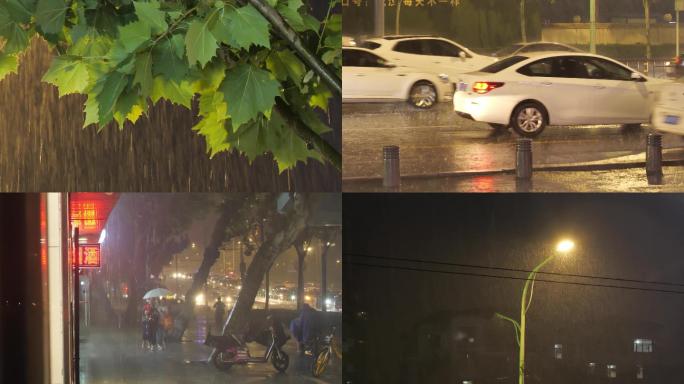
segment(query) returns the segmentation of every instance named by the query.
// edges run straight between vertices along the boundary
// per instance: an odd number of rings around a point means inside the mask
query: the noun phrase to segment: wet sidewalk
[[[400,189],[387,189],[382,186],[382,180],[348,181],[343,182],[343,191],[348,192],[504,192],[679,192],[684,191],[684,166],[667,166],[662,168],[664,175],[659,185],[649,184],[645,171],[643,167],[606,170],[578,171],[535,171],[530,182],[519,182],[513,172],[489,174],[414,178],[402,178]]]
[[[316,379],[302,368],[304,364],[298,359],[295,343],[290,339],[283,349],[290,357],[290,365],[285,374],[279,374],[270,363],[257,364],[245,366],[233,366],[229,372],[221,372],[206,361],[212,349],[203,344],[206,328],[195,326],[181,343],[169,343],[165,350],[152,352],[142,350],[140,344],[141,338],[136,329],[92,328],[82,330],[81,340],[80,379],[81,384],[197,384],[220,383],[305,383],[341,383],[341,361],[334,358],[323,377]],[[258,344],[250,343],[250,351],[253,356],[263,355],[265,348]]]

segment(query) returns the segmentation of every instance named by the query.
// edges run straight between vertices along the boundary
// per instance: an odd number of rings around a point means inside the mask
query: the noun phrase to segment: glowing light
[[[304,296],[306,297],[304,297],[306,301],[310,301],[311,300],[311,296],[307,295]]]
[[[293,301],[296,300],[296,295],[292,295],[289,297],[291,298],[289,299]]]
[[[575,243],[571,240],[566,240],[568,239],[560,241],[557,245],[556,250],[559,252],[566,253],[574,249]]]
[[[195,296],[195,305],[200,306],[206,305],[205,297],[203,293],[200,293]]]

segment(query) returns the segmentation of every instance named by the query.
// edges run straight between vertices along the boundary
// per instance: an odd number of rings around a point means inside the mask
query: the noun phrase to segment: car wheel
[[[427,81],[419,81],[413,85],[410,91],[409,96],[409,103],[416,107],[423,109],[427,109],[432,107],[437,101],[437,92],[435,86],[431,83]]]
[[[523,102],[515,108],[511,117],[511,125],[518,134],[525,137],[534,137],[540,134],[544,129],[548,123],[548,114],[545,108],[540,103],[534,102]]]

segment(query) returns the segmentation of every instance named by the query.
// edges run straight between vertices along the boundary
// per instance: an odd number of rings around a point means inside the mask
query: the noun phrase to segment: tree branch
[[[342,162],[341,155],[336,149],[306,125],[298,115],[290,109],[290,106],[285,103],[285,101],[280,98],[276,98],[276,104],[275,109],[288,123],[288,127],[294,130],[297,135],[303,140],[317,148],[324,158],[330,162],[334,166],[341,171]]]
[[[331,90],[338,95],[341,95],[341,79],[334,73],[316,56],[309,51],[304,45],[299,36],[283,19],[277,10],[272,7],[263,0],[246,0],[253,6],[268,20],[282,38],[297,52],[300,57],[315,73],[319,75]]]

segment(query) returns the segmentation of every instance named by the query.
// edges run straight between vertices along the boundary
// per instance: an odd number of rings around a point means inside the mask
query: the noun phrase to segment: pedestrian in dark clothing
[[[214,305],[213,307],[215,311],[215,323],[218,330],[220,332],[223,330],[221,329],[226,307],[224,303],[222,302],[221,297],[222,296],[218,296],[218,300],[217,301]]]
[[[299,316],[291,321],[290,328],[291,332],[298,342],[300,350],[300,352],[303,352],[307,343],[311,342],[314,337],[318,334],[319,328],[319,312],[309,306],[308,304],[304,303]]]

